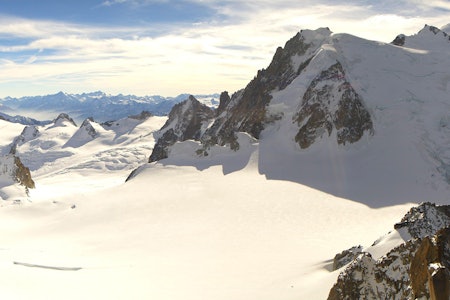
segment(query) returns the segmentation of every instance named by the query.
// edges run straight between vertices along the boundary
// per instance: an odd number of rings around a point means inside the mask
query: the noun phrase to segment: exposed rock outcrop
[[[129,118],[138,120],[142,121],[146,120],[154,115],[151,112],[147,111],[142,111],[140,114],[134,115],[129,116]]]
[[[226,90],[223,92],[222,92],[219,98],[219,105],[216,110],[216,115],[218,116],[225,111],[231,100],[231,98]]]
[[[75,122],[69,115],[65,113],[62,113],[58,115],[58,117],[52,122],[56,125],[54,126],[67,126],[63,123],[67,122],[71,124],[76,127],[77,127],[76,123]]]
[[[169,114],[169,118],[159,132],[160,136],[155,145],[152,153],[149,159],[149,162],[157,161],[168,157],[169,147],[178,141],[183,141],[191,139],[198,140],[205,130],[214,116],[214,111],[206,105],[200,103],[192,94],[188,99],[174,106]]]
[[[311,34],[311,31],[301,31],[286,43],[284,48],[280,47],[277,49],[272,61],[268,68],[258,71],[257,75],[247,86],[244,90],[239,91],[232,96],[230,100],[226,101],[227,105],[223,105],[218,109],[219,115],[212,126],[207,131],[201,140],[206,149],[210,146],[215,144],[224,145],[228,144],[236,151],[239,147],[235,132],[246,132],[258,139],[266,123],[266,107],[272,98],[271,94],[273,91],[282,90],[288,86],[302,71],[305,68],[325,39],[331,35],[331,31],[327,28],[322,28]]]
[[[220,103],[213,118],[207,117],[211,121],[204,131],[195,130],[195,135],[190,127],[185,125],[174,127],[168,124],[173,124],[179,106],[175,106],[169,117],[169,122],[161,129],[161,137],[155,147],[149,161],[154,161],[167,157],[169,147],[176,142],[185,140],[189,137],[201,142],[202,146],[196,154],[206,156],[212,146],[217,145],[223,146],[227,145],[233,150],[240,149],[236,133],[241,132],[249,134],[254,138],[259,139],[261,133],[267,125],[279,120],[283,116],[267,113],[267,107],[273,98],[272,94],[285,89],[306,69],[325,43],[330,42],[331,31],[327,28],[321,28],[313,31],[309,30],[300,31],[282,47],[278,48],[268,68],[258,71],[257,76],[243,89],[235,93],[230,97],[227,92],[223,92],[220,97]],[[335,131],[338,144],[354,143],[361,139],[365,132],[373,133],[373,124],[370,115],[364,105],[361,97],[354,89],[346,78],[344,68],[337,62],[332,66],[318,74],[300,100],[298,111],[293,121],[299,125],[299,132],[293,139],[303,148],[307,148],[326,132],[330,135]]]
[[[344,70],[341,64],[338,62],[324,71],[323,71],[312,81],[304,95],[300,110],[293,121],[298,123],[300,129],[295,137],[295,141],[299,144],[301,148],[307,148],[326,133],[330,136],[335,129],[338,144],[354,143],[360,139],[366,131],[372,134],[373,130],[373,124],[369,113],[364,106],[361,98],[346,79]]]
[[[19,157],[9,154],[4,156],[0,156],[0,177],[8,178],[14,182],[24,186],[27,188],[35,188],[35,184],[31,176],[30,170],[24,166]]]
[[[328,299],[445,299],[450,299],[450,206],[439,206],[429,203],[425,203],[411,209],[399,223],[395,225],[396,229],[404,228],[410,233],[412,238],[391,250],[384,256],[377,260],[373,259],[369,253],[361,252],[356,257],[339,276],[337,282],[330,291]]]
[[[360,244],[359,246],[355,246],[343,251],[340,253],[335,255],[335,256],[333,260],[333,271],[338,269],[346,265],[352,261],[359,255],[364,252],[362,252],[363,247]]]
[[[403,34],[399,34],[392,42],[393,45],[400,46],[404,46],[406,38],[407,37]]]
[[[425,202],[418,206],[411,208],[409,212],[403,217],[401,221],[394,226],[395,229],[406,228],[413,239],[414,238],[422,238],[436,234],[441,229],[450,226],[450,205],[438,206],[429,202]]]
[[[98,136],[98,134],[94,127],[92,126],[91,122],[94,122],[94,119],[92,118],[88,118],[86,119],[85,119],[80,127],[80,130],[84,130],[91,138],[94,138]]]
[[[331,290],[328,299],[417,299],[421,298],[428,299],[449,299],[450,283],[450,251],[450,228],[444,228],[434,236],[411,240],[391,250],[387,255],[376,261],[367,253],[360,254],[347,268],[344,272],[340,274],[337,282]]]
[[[14,164],[16,167],[14,177],[17,182],[27,188],[35,188],[35,184],[31,176],[31,174],[29,168],[25,167],[18,156],[14,156]]]

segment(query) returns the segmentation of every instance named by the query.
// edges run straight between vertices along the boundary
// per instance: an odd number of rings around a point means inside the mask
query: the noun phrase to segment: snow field
[[[0,295],[7,295],[9,299],[59,299],[102,298],[119,299],[325,299],[339,272],[330,273],[330,261],[336,253],[353,245],[356,240],[371,245],[373,238],[386,233],[394,222],[398,221],[410,206],[409,204],[380,209],[371,209],[364,205],[335,197],[301,185],[285,181],[267,180],[257,172],[256,166],[251,162],[248,166],[239,172],[224,175],[220,165],[200,171],[192,167],[151,164],[137,177],[125,184],[91,193],[62,193],[60,197],[35,198],[32,205],[2,207],[0,211],[0,227],[9,229],[2,236],[0,263],[5,271],[0,274]],[[77,272],[51,270],[14,265],[13,261],[50,266],[83,268]],[[49,195],[57,195],[61,190],[51,191],[49,186]]]

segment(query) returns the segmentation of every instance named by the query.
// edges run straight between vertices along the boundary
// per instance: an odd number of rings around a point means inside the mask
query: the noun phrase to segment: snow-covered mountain
[[[398,46],[365,40],[346,34],[333,34],[327,27],[316,30],[303,30],[277,50],[269,67],[258,72],[257,76],[242,90],[237,92],[230,98],[223,95],[216,116],[202,121],[203,133],[189,138],[197,140],[197,146],[191,146],[192,152],[204,156],[203,160],[209,160],[208,156],[214,147],[226,147],[235,151],[239,149],[238,132],[244,132],[258,140],[259,171],[269,179],[289,180],[307,185],[338,196],[362,202],[375,207],[410,201],[419,202],[424,199],[439,201],[450,192],[450,144],[449,140],[450,80],[447,71],[450,67],[450,47],[448,35],[435,27],[426,26],[419,33],[405,39],[404,46]],[[171,148],[163,135],[157,144],[164,144],[166,156],[170,157]],[[157,160],[159,156],[153,153],[151,161]],[[178,122],[189,123],[184,119],[177,118]],[[170,127],[181,128],[180,124],[174,124]],[[177,136],[183,136],[179,128]],[[188,110],[189,102],[184,109]]]
[[[49,124],[41,126],[37,125],[31,125],[25,126],[20,134],[7,147],[10,153],[20,158],[24,165],[28,167],[39,184],[45,178],[56,179],[60,175],[80,176],[90,170],[92,176],[86,179],[85,184],[104,188],[109,185],[108,180],[112,180],[112,184],[125,180],[127,174],[134,168],[145,162],[153,146],[153,133],[165,122],[166,117],[154,116],[147,112],[121,119],[104,123],[97,123],[91,118],[84,120],[80,126],[67,114],[62,113]],[[93,181],[93,176],[103,177]]]
[[[28,117],[26,117],[18,115],[12,116],[7,114],[0,111],[0,118],[1,120],[5,120],[10,122],[17,123],[25,125],[44,125],[50,123],[49,121],[41,121]],[[0,106],[0,110],[4,109],[2,108],[4,107]]]
[[[269,68],[259,71],[247,87],[230,96],[227,92],[221,93],[219,106],[213,111],[193,96],[175,106],[168,117],[153,117],[146,113],[99,124],[95,117],[80,120],[64,113],[46,126],[22,126],[0,120],[0,149],[3,154],[14,153],[28,167],[36,185],[22,205],[10,205],[4,200],[0,206],[0,226],[3,230],[0,251],[0,297],[8,299],[209,299],[220,300],[327,299],[334,284],[338,287],[386,288],[385,296],[402,297],[387,285],[406,286],[407,292],[423,289],[424,266],[441,277],[447,260],[415,254],[428,245],[431,254],[443,248],[432,239],[447,241],[445,231],[431,234],[431,245],[420,234],[448,225],[444,210],[428,205],[413,209],[392,229],[405,213],[420,202],[429,201],[448,204],[449,126],[449,58],[445,34],[428,25],[415,36],[405,37],[403,46],[364,40],[347,34],[334,34],[327,28],[301,31],[276,52]],[[421,281],[410,284],[411,256],[425,264],[417,272]],[[335,254],[356,244],[362,245],[343,252],[333,261]],[[346,280],[360,278],[363,268],[368,281]]]
[[[80,122],[85,119],[91,117],[100,122],[124,118],[130,115],[138,114],[142,111],[148,111],[155,115],[162,116],[167,115],[174,105],[186,99],[190,95],[184,94],[174,97],[152,96],[147,96],[141,97],[133,95],[109,95],[99,91],[97,92],[78,94],[69,94],[62,92],[51,95],[15,98],[7,97],[0,100],[0,112],[4,106],[9,114],[13,113],[30,116],[39,119],[48,119],[60,113],[67,113]],[[209,95],[197,95],[196,97],[205,104],[211,107],[217,107],[218,103],[218,94],[213,94]],[[22,123],[28,125],[36,123]]]
[[[339,275],[337,282],[331,290],[328,299],[450,299],[450,205],[439,206],[429,203],[423,203],[419,206],[412,208],[395,227],[393,231],[374,242],[370,247],[352,253],[353,258],[344,264],[348,264]],[[384,256],[378,257],[380,252]],[[340,259],[344,258],[340,255]]]
[[[450,40],[448,34],[432,26],[426,26],[414,36],[399,35],[391,45],[365,40],[346,34],[332,34],[328,28],[302,31],[287,42],[284,48],[279,48],[268,68],[261,70],[247,87],[231,96],[224,92],[215,115],[203,114],[199,119],[194,97],[180,104],[160,131],[150,162],[156,161],[165,166],[193,165],[200,169],[221,164],[225,174],[233,154],[238,160],[245,156],[249,161],[257,157],[258,171],[269,179],[280,179],[301,183],[331,194],[375,207],[382,207],[411,202],[429,201],[447,203],[450,192],[450,127],[450,78],[447,71],[450,67]],[[418,298],[447,299],[449,295],[449,259],[444,253],[448,251],[449,229],[448,207],[437,208],[430,204],[423,204],[406,215],[395,230],[368,247],[354,247],[339,256],[342,261],[334,262],[335,267],[350,264],[340,275],[329,295],[329,299],[414,299]],[[150,165],[133,173],[136,177],[155,166]],[[197,128],[194,135],[185,135],[189,128]],[[239,167],[245,169],[246,161]]]

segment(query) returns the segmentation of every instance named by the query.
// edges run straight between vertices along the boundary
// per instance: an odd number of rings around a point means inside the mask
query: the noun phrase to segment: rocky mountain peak
[[[326,43],[331,43],[330,37],[332,33],[328,28],[320,28],[316,30],[303,30],[287,41],[284,47],[278,47],[269,66],[265,69],[258,71],[254,79],[243,89],[235,93],[230,97],[227,91],[220,94],[220,103],[211,124],[203,131],[193,130],[198,134],[193,134],[192,130],[185,126],[179,126],[178,129],[186,128],[190,130],[186,135],[201,142],[202,148],[198,150],[197,154],[207,155],[210,147],[217,144],[222,146],[227,145],[233,150],[238,150],[237,132],[247,133],[257,139],[268,124],[278,120],[278,117],[268,116],[267,108],[271,101],[274,93],[285,90],[310,64],[314,57],[321,51],[321,47]],[[363,102],[362,98],[353,87],[347,77],[344,68],[340,62],[336,61],[332,66],[325,70],[319,72],[310,84],[305,94],[301,96],[298,111],[293,120],[299,127],[299,133],[291,138],[299,144],[301,148],[307,148],[326,132],[329,136],[334,132],[338,144],[356,143],[366,133],[373,133],[373,125],[371,117]],[[170,130],[174,120],[185,119],[178,117],[193,103],[193,99],[190,97],[183,105],[175,106],[169,115],[169,120],[162,129],[166,141],[171,140],[170,144],[180,140],[184,140],[184,133],[180,132],[174,136]],[[151,162],[166,155],[152,155]],[[159,144],[154,151],[160,151]],[[164,148],[171,147],[166,143]]]
[[[267,122],[266,113],[266,108],[272,98],[272,92],[285,89],[302,71],[308,64],[316,52],[324,42],[331,34],[330,30],[326,28],[321,28],[316,30],[303,30],[297,33],[294,37],[287,41],[284,47],[278,47],[270,64],[267,69],[263,69],[259,71],[254,79],[242,90],[234,94],[229,100],[225,98],[224,104],[218,109],[218,117],[202,138],[202,143],[208,148],[210,145],[217,144],[223,145],[228,144],[235,150],[239,148],[236,137],[236,132],[246,132],[258,139]],[[225,114],[219,114],[225,111],[228,112]]]
[[[437,27],[429,25],[425,25],[417,34],[410,36],[406,36],[403,34],[398,35],[391,43],[398,46],[402,46],[428,50],[432,49],[433,50],[441,48],[448,48],[448,44],[450,40],[450,36],[447,32],[449,27],[444,26],[442,30]]]
[[[54,126],[66,126],[65,123],[67,122],[71,124],[76,127],[77,127],[76,123],[75,122],[69,115],[65,113],[62,113],[58,115],[58,117],[52,122],[56,125]]]
[[[155,145],[149,160],[151,162],[163,159],[168,157],[169,147],[178,141],[183,141],[191,139],[198,140],[205,130],[211,120],[215,114],[213,110],[207,106],[199,102],[195,97],[191,95],[184,101],[175,105],[169,113],[169,118],[159,132],[159,137]]]
[[[10,154],[16,154],[17,147],[39,136],[39,131],[37,126],[33,125],[27,125],[29,126],[25,126],[20,135],[14,139],[10,149]]]
[[[146,120],[154,115],[151,112],[147,111],[142,111],[140,114],[134,115],[129,116],[129,118],[142,121]]]
[[[229,92],[225,91],[221,93],[219,99],[219,105],[217,109],[216,110],[216,115],[218,116],[223,112],[224,112],[226,108],[229,104],[231,100],[231,98],[228,93]]]
[[[93,127],[91,123],[95,121],[94,120],[91,116],[90,118],[85,119],[80,127],[80,130],[84,130],[90,137],[95,138],[98,134],[94,127]]]
[[[423,29],[419,32],[419,34],[424,31],[429,31],[435,34],[436,35],[440,33],[441,33],[445,36],[447,36],[447,33],[446,33],[442,31],[440,30],[442,29],[437,28],[437,27],[426,24]]]

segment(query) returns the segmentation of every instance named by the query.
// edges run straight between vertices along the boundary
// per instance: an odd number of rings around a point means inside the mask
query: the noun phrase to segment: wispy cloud
[[[112,6],[118,4],[125,4],[133,6],[131,7],[136,7],[148,5],[158,3],[167,3],[171,1],[167,0],[106,0],[101,3],[101,6]]]
[[[96,26],[69,22],[34,20],[9,16],[0,16],[0,60],[0,85],[3,95],[44,93],[40,89],[74,92],[102,89],[110,93],[122,92],[126,93],[174,95],[183,92],[199,93],[226,90],[233,91],[243,87],[255,75],[257,70],[268,65],[277,46],[281,46],[300,29],[314,29],[327,26],[336,33],[343,32],[351,33],[365,38],[389,42],[399,33],[414,34],[426,23],[440,26],[446,24],[448,14],[443,11],[448,6],[446,1],[429,1],[414,14],[410,13],[417,1],[402,0],[401,8],[389,6],[390,1],[382,1],[375,5],[370,1],[347,1],[345,5],[330,1],[307,1],[279,0],[241,1],[189,0],[194,4],[204,6],[215,13],[201,21],[164,24],[155,24],[143,19],[142,26]],[[144,0],[110,0],[101,2],[104,6],[127,5],[144,5],[163,2],[170,6],[172,1]]]

